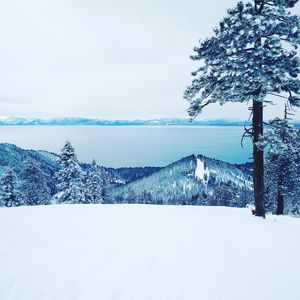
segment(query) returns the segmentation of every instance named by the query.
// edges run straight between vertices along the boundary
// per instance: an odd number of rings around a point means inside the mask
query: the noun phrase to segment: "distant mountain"
[[[107,170],[112,172],[118,176],[124,183],[128,183],[149,175],[154,173],[162,169],[161,167],[124,167],[120,168],[111,168],[107,169]]]
[[[250,171],[247,165],[243,170],[242,165],[234,165],[200,155],[193,155],[184,158],[157,171],[127,184],[110,190],[108,197],[111,202],[142,203],[169,204],[219,205],[240,206],[244,206],[251,201],[252,191],[252,180]]]
[[[0,120],[0,126],[11,125],[24,125],[28,126],[39,125],[70,125],[83,125],[106,126],[166,126],[170,125],[175,126],[175,125],[194,126],[200,126],[198,125],[207,126],[241,126],[245,125],[245,121],[233,120],[220,119],[214,120],[196,120],[192,122],[188,119],[168,118],[161,119],[139,120],[104,120],[100,119],[78,118],[55,118],[51,119],[33,118],[6,117],[5,117],[1,117]]]
[[[252,123],[248,121],[238,120],[223,119],[207,120],[193,120],[192,123],[189,119],[171,118],[154,119],[144,120],[108,120],[92,118],[53,118],[49,119],[35,118],[9,117],[0,117],[0,126],[32,126],[36,125],[53,126],[74,126],[78,125],[103,126],[177,126],[242,126],[246,125],[247,126]],[[296,120],[292,123],[297,127],[300,127],[300,121]]]

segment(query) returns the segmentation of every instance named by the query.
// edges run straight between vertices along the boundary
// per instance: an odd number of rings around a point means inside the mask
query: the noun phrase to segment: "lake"
[[[90,162],[95,158],[98,164],[110,167],[135,166],[164,166],[186,156],[193,154],[203,154],[210,157],[233,163],[240,163],[248,161],[251,156],[251,144],[249,139],[245,139],[244,150],[240,144],[240,140],[243,133],[243,128],[236,126],[116,126],[0,126],[0,143],[12,143],[18,146],[26,149],[45,150],[58,153],[66,140],[70,140],[73,145],[80,161],[85,162]]]

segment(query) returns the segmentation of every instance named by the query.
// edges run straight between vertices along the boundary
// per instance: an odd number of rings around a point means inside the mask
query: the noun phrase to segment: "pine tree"
[[[77,203],[86,203],[85,195],[85,191],[83,181],[84,177],[82,169],[78,161],[73,147],[70,142],[67,141],[63,147],[59,158],[58,162],[60,166],[60,170],[56,173],[56,177],[58,181],[57,190],[60,192],[54,196],[55,201],[59,203],[68,203],[72,204]]]
[[[108,190],[113,186],[114,186],[115,183],[111,182],[113,181],[112,175],[103,167],[100,167],[100,175],[102,182],[102,195],[103,203],[108,203],[112,201],[112,200],[108,194]]]
[[[258,147],[257,143],[263,134],[263,107],[268,95],[287,97],[291,105],[300,107],[300,99],[297,95],[300,89],[300,82],[297,78],[300,72],[300,63],[295,50],[300,42],[300,17],[291,14],[288,10],[296,4],[299,0],[254,0],[245,4],[240,1],[234,9],[229,9],[226,17],[220,22],[219,27],[214,30],[214,36],[200,43],[200,46],[194,49],[196,53],[191,59],[201,62],[198,70],[191,75],[196,76],[191,86],[186,89],[184,97],[190,102],[189,114],[194,118],[208,105],[212,103],[241,102],[247,103],[252,101],[252,128],[246,130],[246,133],[251,135],[253,142],[253,153],[254,165],[253,178],[256,215],[264,217],[264,161],[263,150]]]
[[[86,202],[89,203],[102,203],[103,201],[102,195],[103,191],[103,180],[101,177],[101,172],[99,166],[97,165],[95,160],[93,160],[91,167],[88,171],[87,173],[86,186]]]
[[[44,205],[49,204],[50,198],[50,190],[47,184],[46,176],[42,171],[37,162],[29,158],[23,162],[23,167],[21,171],[20,176],[21,181],[19,187],[19,191],[21,195],[22,201],[24,205]]]
[[[4,173],[1,179],[1,191],[0,206],[4,206],[8,207],[19,206],[20,204],[16,195],[15,186],[15,175],[12,169],[8,168]]]
[[[287,118],[283,119],[276,118],[270,121],[271,128],[265,134],[260,143],[261,147],[266,147],[266,167],[265,171],[266,185],[267,207],[272,211],[275,207],[274,202],[276,202],[276,214],[280,215],[284,213],[285,202],[287,198],[298,198],[299,194],[298,194],[300,178],[300,131],[290,124],[288,124]]]
[[[146,191],[147,190],[143,190],[143,191],[140,197],[140,203],[145,204],[152,204],[152,198],[151,193]]]

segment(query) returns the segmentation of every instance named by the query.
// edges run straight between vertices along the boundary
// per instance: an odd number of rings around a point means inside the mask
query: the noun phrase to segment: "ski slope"
[[[280,217],[270,216],[265,220],[253,217],[247,209],[210,207],[123,205],[62,205],[51,206],[8,208],[0,208],[0,300],[69,300],[73,299],[92,300],[218,300],[224,299],[245,300],[251,299],[272,300],[281,299],[300,300],[300,219],[289,217]]]

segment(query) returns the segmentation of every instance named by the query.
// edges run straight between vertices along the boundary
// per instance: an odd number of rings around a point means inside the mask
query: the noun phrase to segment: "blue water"
[[[251,145],[249,140],[245,141],[244,150],[240,145],[240,141],[244,128],[235,126],[231,127],[213,126],[119,126],[115,127],[105,126],[0,126],[0,142],[12,143],[27,149],[42,149],[58,153],[66,140],[70,140],[74,146],[79,159],[84,162],[90,162],[93,158],[101,165],[112,167],[131,166],[164,166],[181,158],[193,154],[203,154],[207,156],[233,163],[239,163],[248,161],[251,154]]]

